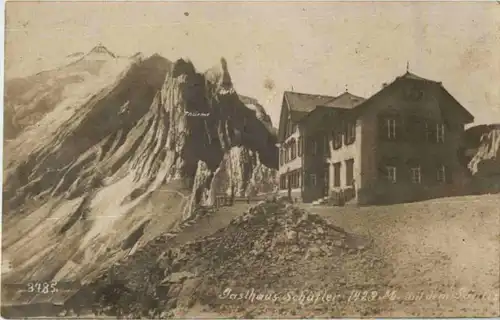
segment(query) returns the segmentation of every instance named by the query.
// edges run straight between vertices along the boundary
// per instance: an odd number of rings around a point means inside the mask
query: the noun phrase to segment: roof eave
[[[440,82],[439,84],[440,88],[444,91],[446,95],[448,95],[451,99],[455,101],[455,102],[460,108],[464,113],[466,120],[465,124],[469,124],[473,122],[474,122],[475,117],[470,113],[468,109],[463,106]]]

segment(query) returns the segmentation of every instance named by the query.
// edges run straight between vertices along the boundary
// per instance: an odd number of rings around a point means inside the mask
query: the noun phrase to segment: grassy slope
[[[416,203],[387,206],[358,208],[348,207],[339,208],[319,207],[309,207],[312,211],[321,215],[333,223],[350,231],[372,236],[376,244],[383,250],[384,258],[391,262],[395,271],[389,284],[400,288],[398,296],[406,297],[407,292],[441,293],[448,294],[448,298],[416,301],[401,301],[394,303],[384,312],[382,316],[491,316],[499,314],[499,304],[498,295],[499,289],[500,199],[499,195],[488,195],[441,199]],[[458,300],[452,297],[462,292],[481,293],[498,297],[488,300],[460,295]],[[461,292],[461,288],[468,289]]]

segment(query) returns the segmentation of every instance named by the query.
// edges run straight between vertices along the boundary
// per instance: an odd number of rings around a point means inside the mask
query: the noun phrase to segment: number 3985
[[[49,293],[53,293],[57,292],[57,282],[31,282],[33,283],[28,283],[27,287],[27,291],[31,293],[40,293],[44,294]]]

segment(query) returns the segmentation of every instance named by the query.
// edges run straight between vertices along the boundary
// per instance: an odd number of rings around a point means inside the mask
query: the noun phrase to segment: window
[[[410,169],[411,179],[412,183],[419,184],[421,183],[421,171],[420,166],[415,166],[417,167],[413,167]]]
[[[310,174],[310,178],[311,184],[312,186],[316,186],[317,185],[316,174]]]
[[[298,139],[298,156],[301,157],[303,152],[303,139],[304,138],[300,137]]]
[[[379,132],[378,134],[380,139],[385,140],[394,140],[399,138],[400,132],[400,128],[403,128],[402,123],[400,116],[396,115],[380,115],[378,119]]]
[[[350,160],[346,160],[346,185],[348,186],[352,186],[354,181],[354,159],[348,159]]]
[[[297,149],[296,148],[296,143],[294,138],[291,142],[290,149],[291,147],[291,160],[294,160],[296,157],[296,153]]]
[[[387,178],[388,181],[394,183],[396,183],[396,167],[392,166],[386,166]]]
[[[396,119],[392,118],[388,118],[390,119],[386,119],[387,133],[387,138],[391,140],[394,140],[396,137]]]
[[[446,169],[444,165],[442,165],[438,167],[437,172],[437,181],[442,183],[446,182]]]
[[[342,147],[342,133],[338,131],[335,131],[333,134],[333,140],[334,140],[333,144],[333,148],[336,150]]]
[[[317,142],[315,139],[312,139],[311,144],[312,142],[312,154],[315,155],[316,155],[318,151],[318,147]]]
[[[282,175],[280,177],[280,187],[282,190],[286,189],[286,182],[285,177],[286,176]]]
[[[300,171],[298,170],[293,171],[295,172],[290,173],[291,184],[291,188],[293,189],[301,187],[300,186]]]
[[[282,166],[284,163],[284,152],[283,147],[280,147],[280,165]]]
[[[355,141],[356,127],[356,123],[354,122],[349,122],[346,129],[345,144],[351,144]]]
[[[329,184],[329,182],[330,164],[326,163],[325,165],[324,163],[323,170],[324,185],[328,190]]]
[[[301,187],[302,187],[303,182],[302,179],[302,169],[299,169],[298,172],[298,186]]]
[[[445,142],[444,141],[444,136],[445,130],[444,124],[442,124],[438,123],[437,125],[436,123],[436,142],[441,143]]]
[[[330,145],[329,140],[327,135],[323,137],[324,147],[324,157],[329,157],[330,155]]]
[[[334,187],[340,187],[341,181],[341,175],[340,177],[341,171],[341,163],[339,162],[335,163],[334,164]]]

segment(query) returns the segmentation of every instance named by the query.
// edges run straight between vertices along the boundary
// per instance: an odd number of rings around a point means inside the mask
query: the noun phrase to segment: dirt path
[[[196,223],[185,228],[173,238],[171,240],[174,245],[181,245],[187,242],[196,240],[197,238],[201,238],[210,235],[221,228],[226,227],[233,218],[243,215],[244,212],[255,203],[248,204],[246,203],[237,203],[231,207],[222,207],[218,209],[213,213],[207,216],[202,217],[196,221]]]
[[[393,266],[394,273],[388,284],[398,288],[400,299],[391,305],[383,316],[422,316],[426,317],[449,316],[499,316],[499,301],[500,211],[500,197],[492,195],[442,199],[401,205],[357,208],[353,207],[316,207],[304,205],[307,209],[320,215],[336,225],[349,231],[371,236],[377,246],[381,248],[384,259]]]

